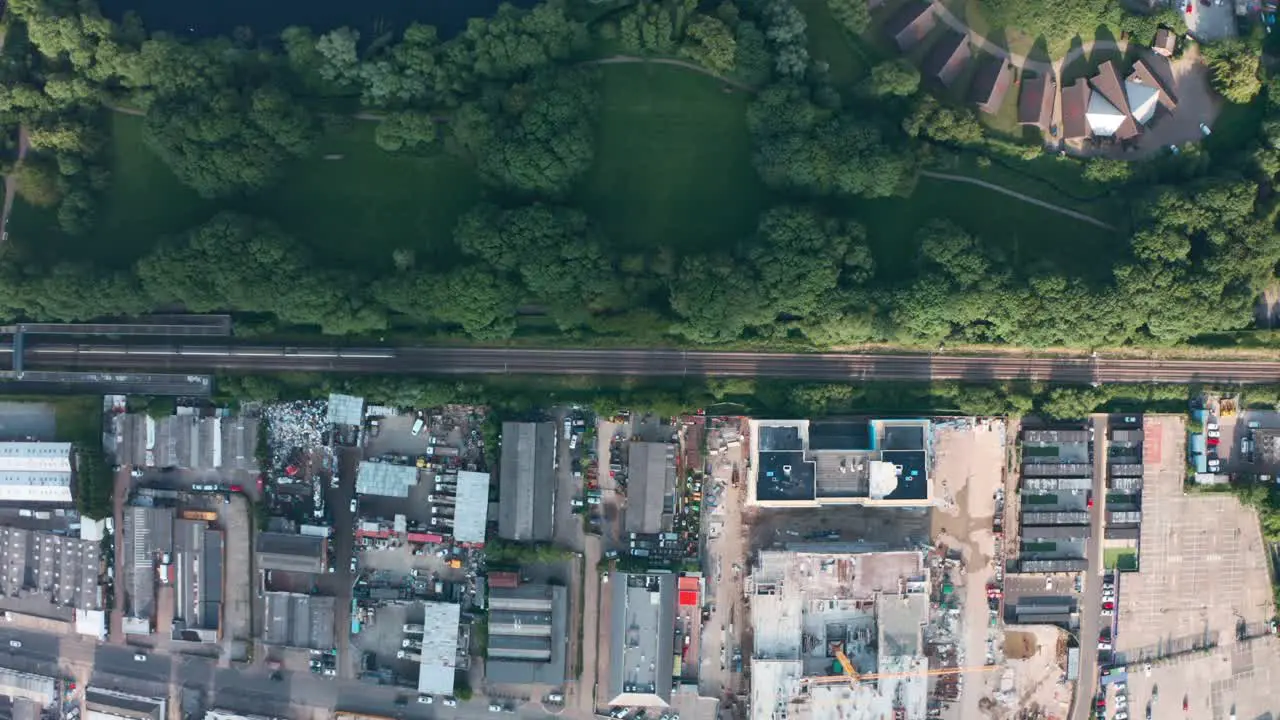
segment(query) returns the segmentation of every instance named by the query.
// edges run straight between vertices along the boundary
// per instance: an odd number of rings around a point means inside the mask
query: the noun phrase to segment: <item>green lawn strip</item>
[[[421,156],[383,151],[372,142],[377,123],[357,122],[329,133],[317,142],[310,155],[286,166],[282,181],[249,201],[248,208],[257,215],[275,220],[282,228],[307,244],[325,263],[346,264],[377,269],[391,268],[391,252],[400,247],[415,249],[419,263],[448,264],[457,256],[451,237],[458,217],[480,199],[479,182],[469,164],[440,150]]]
[[[55,212],[16,202],[10,231],[14,242],[37,257],[49,260],[72,259],[91,262],[106,267],[126,267],[152,247],[159,238],[182,231],[207,219],[217,208],[180,183],[160,159],[145,146],[142,135],[143,117],[114,112],[110,119],[111,141],[110,153],[111,183],[99,199],[97,220],[92,230],[81,236],[69,236],[59,230]]]
[[[390,268],[390,252],[400,246],[415,249],[422,260],[443,264],[453,257],[452,230],[458,216],[479,199],[479,183],[468,163],[440,151],[426,156],[386,153],[372,142],[377,123],[351,121],[319,138],[310,156],[288,164],[275,185],[249,200],[205,200],[182,184],[142,140],[143,118],[116,112],[111,118],[111,183],[100,199],[98,220],[92,232],[74,238],[58,230],[55,212],[16,202],[10,229],[15,242],[38,257],[50,260],[73,258],[109,267],[127,267],[164,237],[193,228],[221,210],[243,210],[274,221],[311,248],[325,262]]]
[[[1265,114],[1266,98],[1260,97],[1253,102],[1246,104],[1239,104],[1224,102],[1219,114],[1212,124],[1213,134],[1204,140],[1204,147],[1211,153],[1228,153],[1242,150],[1259,137],[1260,126]]]
[[[942,158],[935,171],[975,178],[1001,186],[1066,209],[1082,213],[1108,223],[1123,231],[1128,223],[1127,206],[1122,200],[1109,195],[1099,186],[1082,178],[1080,162],[1052,155],[1042,155],[1030,161],[995,156],[986,166],[978,163],[977,156],[965,153]]]
[[[944,218],[951,220],[1001,251],[1016,268],[1045,262],[1070,276],[1095,277],[1110,270],[1103,260],[1116,244],[1117,236],[1090,224],[979,186],[923,177],[911,197],[856,201],[851,204],[853,215],[866,225],[879,273],[888,278],[907,279],[914,276],[918,247],[912,236],[918,228],[931,219]]]
[[[1104,568],[1109,569],[1119,569],[1123,571],[1136,570],[1138,566],[1137,563],[1137,552],[1134,548],[1118,547],[1112,547],[1108,548],[1104,548]]]
[[[602,101],[595,164],[576,194],[576,203],[602,224],[606,236],[626,250],[665,246],[691,252],[726,248],[755,229],[758,213],[768,205],[769,196],[751,165],[751,142],[745,123],[746,92],[726,90],[722,82],[681,68],[659,65],[628,64],[603,66]]]
[[[849,89],[867,74],[873,61],[832,15],[826,0],[796,0],[796,6],[806,18],[808,28],[809,50],[812,56],[828,63],[830,70],[830,77],[835,86],[842,91]]]

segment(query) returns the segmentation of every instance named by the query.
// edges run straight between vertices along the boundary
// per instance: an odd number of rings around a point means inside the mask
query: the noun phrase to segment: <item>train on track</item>
[[[393,358],[397,355],[395,349],[379,348],[319,348],[276,346],[226,346],[204,345],[142,344],[42,343],[29,345],[24,349],[27,357],[52,356],[148,356],[193,357],[258,357],[267,358],[284,357],[350,359],[380,359]],[[12,352],[12,344],[7,344],[0,348],[0,352]]]

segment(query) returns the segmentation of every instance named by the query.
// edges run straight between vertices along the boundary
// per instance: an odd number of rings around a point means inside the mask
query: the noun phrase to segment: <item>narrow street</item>
[[[1097,638],[1099,633],[1101,587],[1103,567],[1102,539],[1105,527],[1105,501],[1106,493],[1108,417],[1104,414],[1097,414],[1092,417],[1094,463],[1093,496],[1095,500],[1090,519],[1092,530],[1087,546],[1089,568],[1085,575],[1079,611],[1080,622],[1078,636],[1081,651],[1080,674],[1071,713],[1071,720],[1087,720],[1092,709],[1098,672]]]

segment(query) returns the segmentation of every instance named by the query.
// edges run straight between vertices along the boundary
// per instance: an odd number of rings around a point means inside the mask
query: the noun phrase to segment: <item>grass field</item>
[[[1132,548],[1116,548],[1104,548],[1104,567],[1107,569],[1118,569],[1122,571],[1136,571],[1138,568],[1138,558],[1137,551]]]
[[[693,251],[728,247],[754,229],[758,214],[768,205],[768,195],[751,165],[751,143],[745,122],[746,92],[726,92],[718,80],[685,70],[663,65],[628,64],[603,66],[602,103],[595,164],[577,194],[576,202],[602,224],[608,238],[626,248],[644,249],[660,245]]]
[[[1109,257],[1119,239],[1116,235],[1089,224],[978,186],[922,177],[912,197],[860,201],[852,204],[853,214],[866,226],[878,269],[884,277],[904,279],[914,275],[918,247],[912,236],[919,227],[934,218],[948,218],[1002,253],[1015,267],[1026,268],[1042,262],[1071,276],[1091,277],[1108,270],[1108,265],[1098,259]]]
[[[275,221],[329,262],[362,266],[390,266],[390,252],[399,247],[413,247],[424,261],[446,261],[452,253],[451,232],[457,216],[479,199],[479,185],[468,165],[450,156],[416,157],[386,153],[373,145],[373,123],[355,123],[322,137],[310,157],[288,165],[277,185],[249,201],[206,201],[184,186],[142,142],[143,118],[116,113],[112,119],[112,183],[100,202],[98,222],[91,234],[70,238],[57,229],[55,213],[15,202],[10,238],[38,257],[53,259],[75,258],[108,267],[126,267],[150,249],[161,238],[188,230],[223,209],[242,210]]]

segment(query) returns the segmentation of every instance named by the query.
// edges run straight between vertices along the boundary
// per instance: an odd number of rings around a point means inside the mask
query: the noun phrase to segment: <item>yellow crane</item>
[[[836,658],[844,671],[844,675],[822,676],[804,678],[810,683],[822,685],[847,682],[853,685],[859,682],[894,678],[920,676],[941,676],[994,671],[999,666],[991,665],[929,669],[929,670],[883,673],[858,674],[844,651],[836,650]]]

